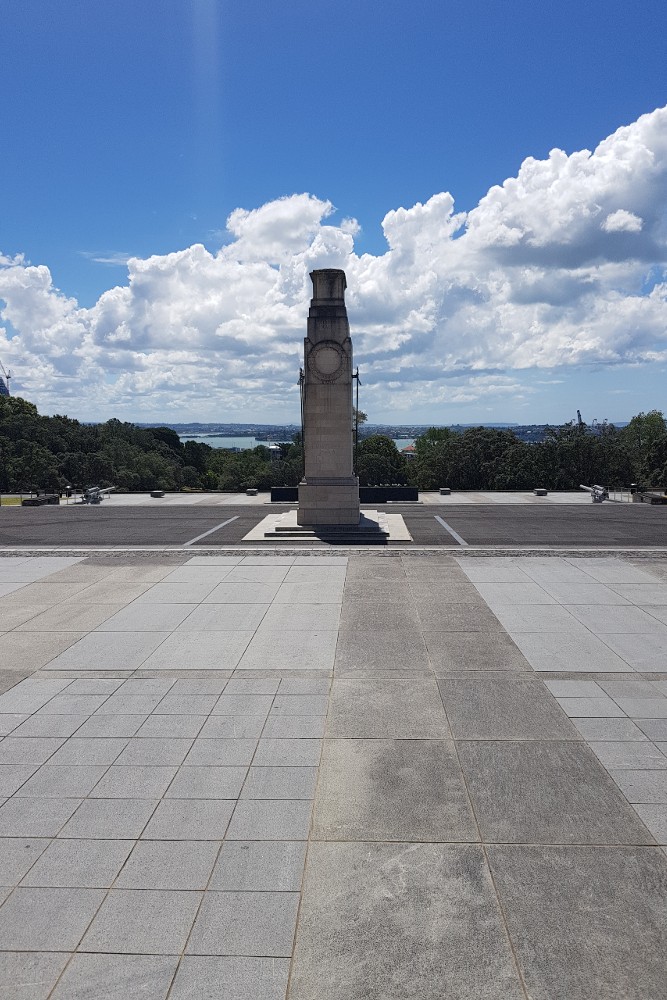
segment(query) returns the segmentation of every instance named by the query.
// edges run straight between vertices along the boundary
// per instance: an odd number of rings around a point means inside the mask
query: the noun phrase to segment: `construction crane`
[[[0,396],[10,396],[10,381],[12,377],[11,372],[6,369],[0,360]]]

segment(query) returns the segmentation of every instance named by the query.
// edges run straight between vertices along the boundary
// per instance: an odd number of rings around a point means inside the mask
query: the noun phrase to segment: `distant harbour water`
[[[241,436],[235,437],[212,436],[202,435],[181,435],[181,440],[184,442],[189,440],[208,445],[215,448],[238,449],[251,449],[261,445],[266,446],[279,442],[260,441],[253,437],[245,437]],[[393,439],[399,451],[414,443],[414,439]]]

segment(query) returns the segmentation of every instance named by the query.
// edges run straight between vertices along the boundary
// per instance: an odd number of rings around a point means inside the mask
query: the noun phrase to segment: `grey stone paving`
[[[0,711],[0,996],[29,1000],[233,998],[237,1000],[443,1000],[666,1000],[667,896],[667,562],[590,558],[492,558],[367,552],[353,556],[187,556],[162,562],[55,557],[0,559],[0,640],[2,644]]]

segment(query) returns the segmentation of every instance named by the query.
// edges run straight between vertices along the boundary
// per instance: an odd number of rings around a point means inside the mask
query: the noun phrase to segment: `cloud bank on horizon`
[[[594,151],[567,153],[554,148],[546,160],[525,159],[517,175],[490,189],[471,212],[457,214],[451,193],[435,193],[426,203],[389,211],[382,222],[388,250],[379,256],[354,252],[359,223],[350,217],[334,223],[334,205],[311,194],[294,194],[249,210],[238,208],[227,219],[226,244],[215,254],[199,244],[161,256],[128,259],[128,286],[109,288],[90,309],[55,288],[47,265],[0,257],[0,360],[20,369],[24,392],[46,412],[63,412],[90,420],[131,413],[135,419],[285,421],[298,418],[297,378],[311,288],[308,273],[318,267],[340,267],[346,271],[355,356],[363,371],[364,405],[374,419],[409,420],[415,410],[520,396],[527,391],[520,377],[526,369],[569,370],[585,365],[643,365],[667,361],[667,106],[642,117],[603,140]]]

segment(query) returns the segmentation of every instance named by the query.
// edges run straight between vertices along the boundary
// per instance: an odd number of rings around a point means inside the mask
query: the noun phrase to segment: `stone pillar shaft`
[[[353,463],[352,347],[344,298],[346,280],[343,270],[326,269],[312,272],[313,292],[304,347],[304,445],[305,463],[304,478],[299,487],[299,506],[297,520],[299,525],[357,525],[359,521],[359,494],[358,479],[354,476]]]

